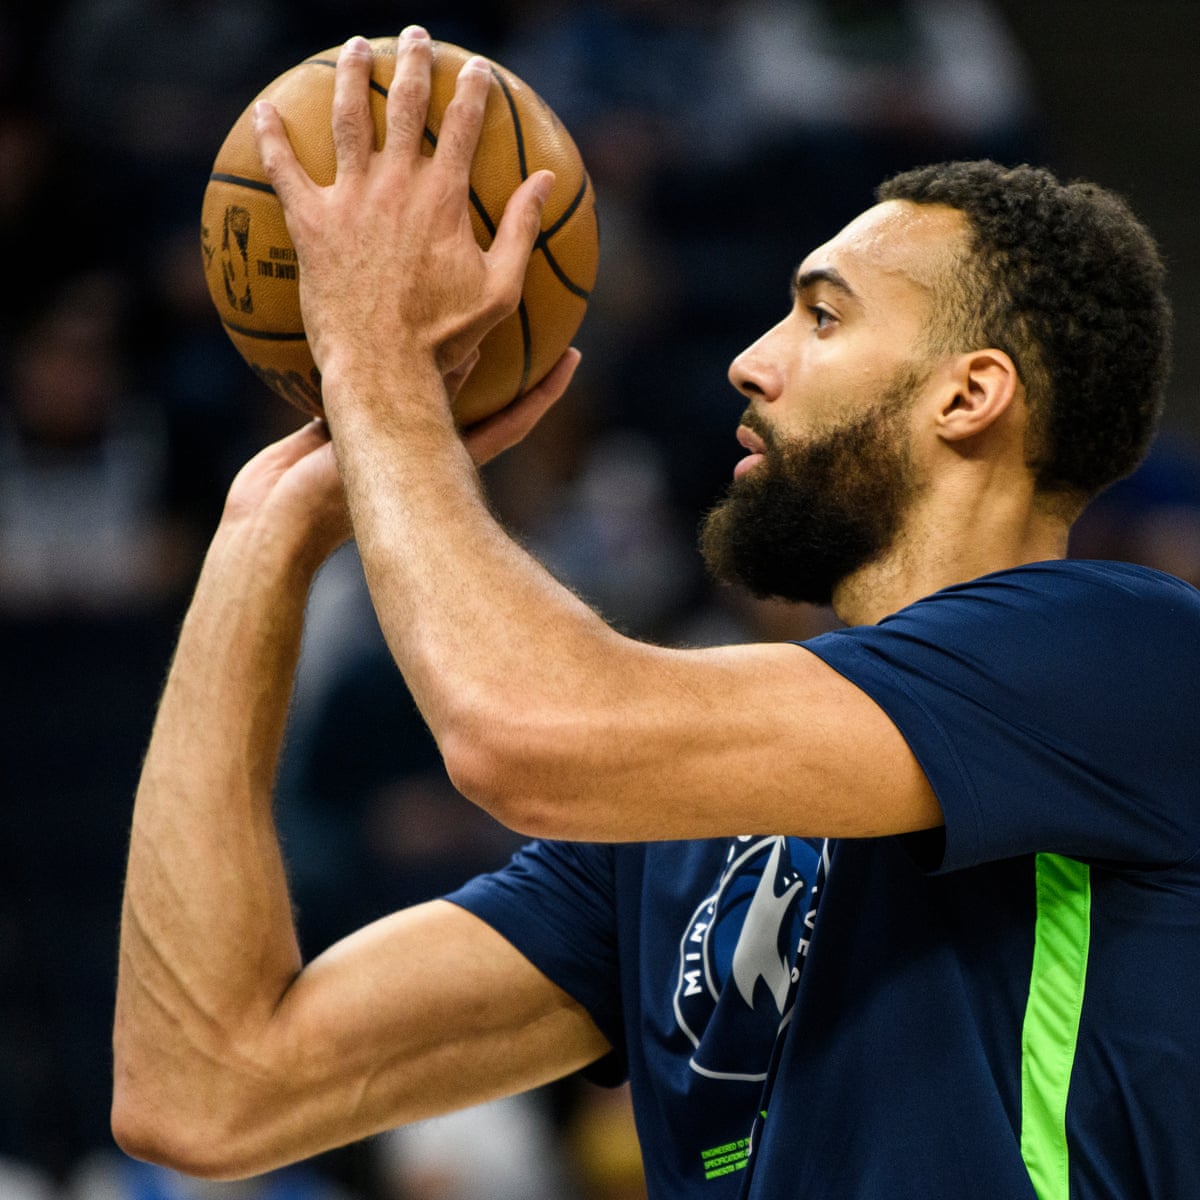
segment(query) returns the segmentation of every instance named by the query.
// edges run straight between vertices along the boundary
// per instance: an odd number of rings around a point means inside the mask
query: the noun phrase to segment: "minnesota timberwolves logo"
[[[776,1033],[789,1015],[796,957],[817,878],[821,843],[782,837],[736,838],[714,891],[697,907],[680,941],[680,967],[673,1006],[679,1027],[695,1048],[689,1064],[693,1070],[708,1077],[741,1080],[765,1079]]]

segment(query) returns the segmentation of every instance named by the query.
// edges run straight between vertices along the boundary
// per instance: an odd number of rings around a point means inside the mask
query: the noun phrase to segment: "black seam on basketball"
[[[240,335],[259,340],[278,341],[305,341],[306,335],[305,331],[296,332],[275,332],[254,330],[234,323],[222,318],[222,322],[226,328]]]
[[[539,234],[535,244],[539,247],[544,247],[545,243],[569,220],[582,203],[587,193],[590,180],[586,172],[585,172],[579,189],[567,208],[551,226]]]
[[[519,113],[513,96],[505,80],[493,65],[492,74],[502,91],[508,106],[513,125],[521,179],[525,180],[528,176],[528,172],[525,143]]]
[[[522,396],[528,387],[532,355],[532,335],[529,314],[523,298],[518,304],[518,313],[521,327],[523,346],[523,364],[521,377],[516,396]]]
[[[469,200],[491,238],[494,239],[496,232],[496,225],[490,216],[477,193],[473,187],[469,187]],[[427,125],[423,132],[423,136],[430,144],[434,150],[437,146],[437,137]]]
[[[552,271],[567,290],[585,300],[590,300],[590,291],[572,281],[557,261],[549,246],[550,239],[558,232],[580,207],[587,193],[590,183],[590,179],[585,171],[581,185],[565,212],[546,230],[540,233],[535,243],[535,248],[541,251]]]
[[[590,299],[590,291],[573,282],[558,263],[548,246],[543,245],[539,247],[552,271],[561,283],[568,291],[585,300]]]
[[[267,182],[233,174],[220,172],[212,172],[209,178],[211,182],[222,182],[275,195],[275,189]]]

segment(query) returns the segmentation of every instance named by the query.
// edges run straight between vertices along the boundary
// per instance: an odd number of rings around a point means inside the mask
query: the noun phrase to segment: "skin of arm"
[[[863,837],[926,828],[942,822],[936,799],[902,737],[874,702],[807,651],[794,645],[757,645],[681,651],[646,645],[620,636],[531,559],[492,519],[450,414],[441,374],[516,304],[544,202],[546,179],[535,174],[514,194],[487,253],[476,245],[467,214],[468,171],[478,138],[490,74],[484,59],[465,64],[431,158],[420,153],[429,89],[431,45],[425,32],[409,29],[400,36],[383,149],[375,151],[366,98],[371,48],[352,38],[339,58],[333,110],[338,179],[328,188],[317,187],[297,164],[278,115],[266,104],[257,113],[258,148],[284,208],[301,263],[301,296],[311,344],[323,374],[326,411],[369,586],[388,643],[461,791],[514,829],[535,835],[596,840],[635,840],[767,833]]]
[[[457,907],[438,901],[388,916],[339,943],[302,968],[272,811],[272,790],[311,576],[349,530],[328,436],[316,423],[262,452],[238,475],[204,565],[163,695],[136,799],[123,910],[114,1040],[113,1134],[126,1151],[194,1174],[225,1178],[254,1174],[402,1123],[545,1083],[601,1056],[608,1046],[584,1011],[487,925]],[[517,439],[557,396],[549,385],[474,433],[471,448],[483,459]],[[574,367],[572,359],[557,374],[562,387]]]

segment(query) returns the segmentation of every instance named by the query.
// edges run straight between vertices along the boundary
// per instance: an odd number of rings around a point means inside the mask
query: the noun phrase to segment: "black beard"
[[[885,392],[876,408],[855,421],[810,440],[781,441],[749,410],[741,422],[759,435],[767,446],[765,460],[746,476],[734,480],[725,499],[706,516],[702,529],[701,550],[709,572],[720,582],[741,584],[757,597],[829,605],[839,582],[880,556],[891,546],[917,486],[908,447],[907,413],[920,380],[906,371]]]

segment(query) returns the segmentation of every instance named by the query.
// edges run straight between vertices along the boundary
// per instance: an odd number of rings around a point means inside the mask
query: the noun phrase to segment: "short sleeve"
[[[874,699],[899,728],[932,784],[945,816],[945,847],[938,869],[951,870],[1023,854],[1043,852],[1150,867],[1175,865],[1200,847],[1200,741],[1195,732],[1195,715],[1200,709],[1200,593],[1176,579],[1126,564],[1064,563],[1033,564],[938,592],[875,625],[836,631],[803,644]]]
[[[475,878],[445,898],[476,915],[499,932],[550,979],[584,1007],[615,1051],[586,1072],[597,1083],[612,1084],[625,1077],[625,1034],[620,991],[620,974],[616,927],[613,850],[612,846],[539,841],[520,849],[503,869]]]

